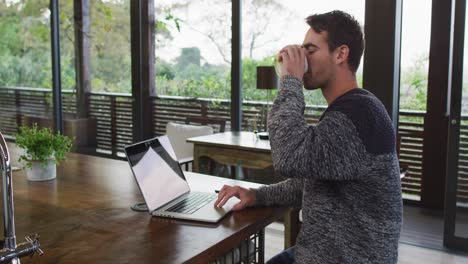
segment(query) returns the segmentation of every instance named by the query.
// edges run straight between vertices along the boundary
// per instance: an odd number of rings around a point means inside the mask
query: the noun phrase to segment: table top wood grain
[[[195,137],[187,139],[187,142],[197,144],[217,146],[221,146],[221,147],[255,151],[260,152],[270,153],[271,151],[270,144],[269,140],[264,140],[258,139],[257,135],[252,132],[243,132],[226,132],[203,136]]]
[[[241,239],[260,230],[270,223],[280,218],[288,210],[284,208],[252,208],[230,214],[217,224],[206,224],[198,222],[152,217],[147,212],[135,212],[129,209],[132,204],[143,200],[127,162],[70,153],[68,161],[58,167],[57,179],[44,182],[28,182],[23,170],[13,172],[14,201],[17,241],[22,242],[24,236],[39,232],[41,247],[46,254],[29,258],[21,258],[22,263],[205,263],[211,261],[237,245]],[[192,173],[187,173],[186,177],[193,190],[212,191],[226,184],[255,188],[261,185]]]

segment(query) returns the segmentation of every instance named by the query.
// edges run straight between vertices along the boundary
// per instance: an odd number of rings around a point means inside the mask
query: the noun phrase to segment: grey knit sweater
[[[398,242],[402,219],[402,203],[399,172],[399,165],[395,149],[395,135],[388,114],[380,101],[369,92],[362,89],[354,89],[337,98],[322,115],[317,125],[308,125],[303,118],[305,106],[301,81],[291,76],[286,76],[281,79],[281,88],[270,112],[268,123],[274,170],[289,179],[282,182],[264,187],[256,190],[256,205],[270,205],[291,206],[303,209],[303,224],[298,237],[295,249],[295,263],[396,263],[398,255]]]

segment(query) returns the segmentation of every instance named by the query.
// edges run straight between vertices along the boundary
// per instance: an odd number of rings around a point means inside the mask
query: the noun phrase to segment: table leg
[[[197,144],[194,144],[194,151],[193,162],[192,166],[193,172],[201,173],[200,169],[201,166],[200,161],[201,163],[200,157],[201,159],[199,147],[198,148]]]
[[[258,244],[259,242],[258,249],[258,263],[265,263],[265,229],[262,229],[258,234]]]
[[[284,219],[284,225],[285,229],[284,233],[285,237],[284,246],[285,249],[289,248],[294,245],[295,245],[297,236],[299,232],[300,227],[299,214],[299,210],[295,209],[290,209],[288,213],[285,214]]]

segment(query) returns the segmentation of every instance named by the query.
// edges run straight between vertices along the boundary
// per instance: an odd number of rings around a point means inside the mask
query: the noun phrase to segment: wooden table
[[[231,166],[239,166],[256,169],[264,169],[272,166],[271,152],[270,145],[268,140],[260,140],[253,132],[225,132],[205,136],[201,136],[187,139],[187,142],[194,143],[194,157],[193,170],[196,172],[203,172],[208,173],[201,162],[201,157],[207,157],[214,160],[219,163]]]
[[[18,243],[22,242],[25,235],[39,233],[41,246],[45,255],[21,259],[22,263],[201,263],[208,263],[228,252],[251,235],[261,232],[268,224],[279,219],[289,209],[283,208],[254,208],[232,213],[217,224],[207,224],[195,222],[152,217],[147,212],[135,212],[130,209],[131,204],[143,200],[131,173],[129,166],[126,162],[70,153],[69,160],[58,168],[57,179],[45,182],[28,182],[23,171],[18,171],[13,174],[16,229]],[[193,190],[213,191],[225,184],[239,185],[256,188],[258,184],[244,182],[191,173],[186,173],[187,178]]]
[[[194,143],[194,153],[193,172],[208,173],[205,167],[202,163],[202,158],[207,157],[214,160],[219,163],[231,166],[239,166],[256,169],[264,169],[272,166],[271,150],[269,140],[261,140],[252,132],[225,132],[205,136],[201,136],[187,139],[187,142]],[[285,216],[285,249],[295,244],[296,237],[299,231],[299,210],[293,210]]]

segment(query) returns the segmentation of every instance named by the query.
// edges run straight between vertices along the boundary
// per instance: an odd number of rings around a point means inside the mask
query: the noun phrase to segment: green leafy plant
[[[56,164],[58,164],[65,159],[65,155],[69,152],[72,146],[72,140],[66,136],[58,134],[53,134],[49,128],[38,128],[36,123],[31,128],[24,126],[20,127],[20,131],[16,136],[16,141],[17,145],[25,150],[25,153],[19,157],[19,162],[24,161],[26,167],[31,168],[31,161],[41,161],[44,167],[50,159]]]

